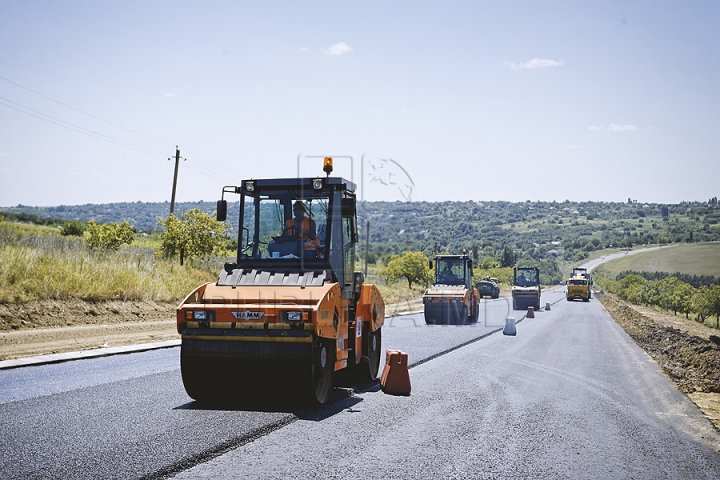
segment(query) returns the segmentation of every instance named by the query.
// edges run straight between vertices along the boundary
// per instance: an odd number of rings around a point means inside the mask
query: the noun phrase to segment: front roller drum
[[[458,302],[434,302],[434,303],[425,303],[424,316],[427,325],[465,325],[473,321],[468,315],[468,307],[464,303]]]
[[[311,361],[315,344],[302,343],[249,342],[220,340],[203,340],[183,337],[181,347],[181,371],[183,383],[188,395],[199,402],[232,402],[261,397],[267,394],[284,391],[290,388],[303,390],[312,382]]]

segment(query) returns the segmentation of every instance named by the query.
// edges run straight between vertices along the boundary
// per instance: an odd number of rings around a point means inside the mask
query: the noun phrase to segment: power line
[[[0,99],[30,111],[26,111],[8,104],[2,104],[21,112],[77,132],[115,144],[153,155],[166,156],[162,152],[137,145],[105,135],[90,130],[70,123],[4,98],[0,97]],[[168,142],[123,126],[67,104],[11,80],[0,75],[0,79],[30,92],[44,98],[93,118],[127,131],[168,145],[175,145],[174,143]],[[204,161],[214,165],[242,178],[246,176],[193,152],[183,149],[187,152]],[[222,181],[227,181],[226,177],[210,169],[206,169],[216,175],[215,179]],[[197,172],[213,178],[205,173],[194,169],[191,169]],[[38,115],[36,115],[29,112],[34,112]]]
[[[97,116],[62,102],[15,82],[4,77],[0,76],[0,79],[24,89],[42,97],[57,103],[66,107],[84,114],[101,121],[125,130],[168,145],[174,145],[174,144],[145,134],[128,128]]]
[[[165,155],[161,152],[143,147],[99,133],[43,113],[7,99],[0,97],[0,104],[39,119],[88,136],[101,140],[148,154],[153,155]]]

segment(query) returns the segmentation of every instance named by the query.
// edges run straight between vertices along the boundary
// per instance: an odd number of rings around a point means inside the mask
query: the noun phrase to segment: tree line
[[[605,291],[616,295],[626,301],[638,305],[658,307],[667,311],[672,311],[676,316],[679,312],[689,318],[692,314],[698,322],[702,322],[715,316],[715,328],[720,328],[720,285],[701,286],[697,288],[671,275],[661,279],[649,280],[637,274],[629,274],[618,280],[612,280],[598,273],[595,277],[595,282]]]
[[[638,272],[630,270],[620,272],[616,277],[616,280],[621,280],[626,277],[632,275],[638,275],[648,280],[662,280],[669,277],[674,277],[683,282],[689,284],[695,288],[700,288],[704,286],[709,287],[715,285],[720,285],[720,277],[709,275],[692,275],[679,272],[672,273],[664,272],[648,272],[646,271]]]

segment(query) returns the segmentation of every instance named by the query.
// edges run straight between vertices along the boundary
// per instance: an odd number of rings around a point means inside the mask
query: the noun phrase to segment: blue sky
[[[0,0],[0,206],[30,205],[43,206],[170,200],[176,144],[182,155],[176,200],[218,200],[221,188],[251,178],[322,175],[320,157],[336,155],[336,172],[359,183],[364,200],[488,200],[627,201],[675,203],[685,200],[706,200],[720,193],[720,1],[640,1],[308,2],[44,1]]]

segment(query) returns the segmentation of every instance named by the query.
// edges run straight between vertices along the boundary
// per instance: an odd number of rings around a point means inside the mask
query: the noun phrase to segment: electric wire
[[[154,155],[167,156],[163,153],[149,148],[143,147],[121,140],[116,139],[64,121],[4,98],[0,97],[0,99],[36,113],[38,115],[33,114],[10,105],[2,104],[6,106],[35,117],[80,133],[107,141],[111,143]],[[169,145],[177,146],[177,144],[166,141],[123,126],[67,104],[11,80],[0,75],[0,79],[30,92],[44,98],[93,118],[135,134]],[[212,161],[196,153],[184,149],[182,150],[204,161],[214,165],[242,178],[246,176],[222,165]],[[221,181],[226,181],[225,177],[215,172],[219,176],[215,178]]]
[[[0,104],[39,119],[62,127],[91,137],[151,155],[160,156],[167,156],[161,152],[143,147],[99,133],[43,113],[2,97],[0,97]]]
[[[168,145],[176,145],[174,144],[151,136],[131,129],[107,120],[72,106],[52,98],[48,96],[1,76],[0,79],[24,89],[42,97],[57,103],[61,105],[99,120],[130,132]]]

